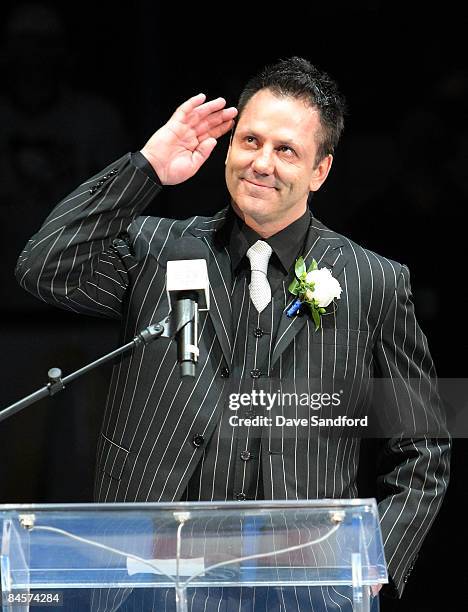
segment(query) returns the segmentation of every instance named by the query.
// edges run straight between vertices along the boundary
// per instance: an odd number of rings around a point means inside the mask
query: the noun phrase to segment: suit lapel
[[[228,208],[224,208],[210,219],[202,219],[187,230],[194,236],[204,241],[207,245],[211,255],[208,267],[210,286],[210,306],[209,315],[211,319],[227,364],[230,365],[232,360],[232,347],[233,329],[231,295],[232,283],[231,261],[228,253],[226,237],[222,232]],[[343,241],[340,235],[327,228],[315,218],[311,216],[311,224],[309,228],[305,244],[304,257],[307,267],[314,258],[320,267],[328,267],[336,279],[340,275],[346,263],[346,257],[342,252]],[[277,360],[300,330],[304,327],[307,315],[288,318],[285,313],[294,300],[292,295],[280,321],[274,346],[271,365],[273,366]],[[293,269],[289,278],[284,283],[284,289],[286,293],[294,275]]]
[[[307,268],[314,258],[320,268],[325,267],[329,268],[335,278],[339,276],[346,263],[346,258],[341,249],[344,243],[340,236],[327,228],[315,218],[311,216],[311,222],[307,236],[303,255]],[[288,293],[288,288],[294,277],[294,270],[291,270],[288,280],[284,282],[284,291],[291,297],[283,313],[279,324],[274,346],[271,364],[272,367],[300,330],[304,327],[306,319],[309,315],[307,313],[302,316],[287,317],[286,312],[296,298]]]
[[[210,219],[202,219],[189,228],[189,232],[206,243],[210,252],[210,260],[208,264],[208,270],[210,286],[210,304],[209,315],[211,319],[227,364],[231,365],[232,353],[232,315],[231,292],[232,282],[231,263],[226,244],[221,232],[227,212],[227,207]]]

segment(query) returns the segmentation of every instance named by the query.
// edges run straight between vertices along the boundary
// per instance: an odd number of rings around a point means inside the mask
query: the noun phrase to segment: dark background
[[[287,5],[218,6],[214,11],[178,7],[163,9],[148,0],[140,0],[120,6],[116,3],[93,3],[16,5],[3,14],[1,37],[0,150],[1,312],[1,408],[45,384],[48,367],[60,366],[66,374],[117,345],[118,324],[53,309],[21,291],[12,274],[18,253],[55,204],[77,184],[129,150],[137,150],[182,101],[202,90],[209,97],[223,96],[234,106],[243,82],[265,64],[294,54],[306,57],[336,78],[349,103],[349,118],[329,179],[312,200],[313,213],[325,224],[373,250],[410,266],[417,315],[428,340],[440,377],[466,377],[466,238],[464,210],[468,193],[466,104],[468,100],[468,80],[464,62],[466,51],[462,19],[448,3],[432,14],[427,7],[410,9],[379,1],[353,2],[353,8]],[[0,424],[0,503],[91,501],[94,451],[105,400],[109,370],[105,368],[74,384],[60,396],[43,401]],[[423,547],[402,602],[383,601],[382,610],[438,610],[454,597],[463,598],[466,569],[456,561],[467,545],[464,509],[467,499],[464,471],[468,457],[466,440],[455,440],[450,488],[443,507]],[[223,171],[227,140],[223,140],[199,174],[181,186],[166,188],[148,213],[183,218],[196,213],[212,213],[228,203]],[[363,453],[363,495],[371,494],[372,456]]]

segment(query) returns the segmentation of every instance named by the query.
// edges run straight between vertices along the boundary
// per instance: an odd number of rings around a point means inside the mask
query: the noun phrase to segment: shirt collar
[[[248,226],[234,212],[231,207],[228,213],[230,217],[229,252],[233,271],[236,270],[246,255],[247,250],[258,240],[265,240],[272,248],[284,270],[287,274],[292,268],[303,247],[310,223],[311,217],[309,209],[307,209],[302,216],[285,228],[270,237],[265,239],[258,235],[253,229]]]

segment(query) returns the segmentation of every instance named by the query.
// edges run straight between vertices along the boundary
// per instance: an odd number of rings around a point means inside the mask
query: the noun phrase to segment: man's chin
[[[239,217],[245,220],[246,217],[250,217],[259,223],[265,222],[271,219],[272,213],[272,206],[266,201],[258,198],[244,197],[236,201],[232,200],[231,202],[234,210]]]

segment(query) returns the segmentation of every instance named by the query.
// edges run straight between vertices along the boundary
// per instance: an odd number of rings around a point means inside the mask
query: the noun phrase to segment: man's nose
[[[272,149],[264,147],[258,151],[254,159],[252,166],[254,171],[260,174],[272,174],[274,169],[274,155]]]

